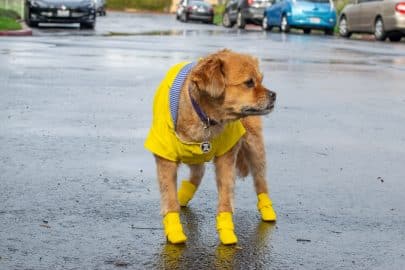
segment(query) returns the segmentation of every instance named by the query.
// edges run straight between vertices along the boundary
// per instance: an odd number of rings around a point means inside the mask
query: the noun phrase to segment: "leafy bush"
[[[222,23],[222,15],[225,10],[225,5],[223,4],[219,4],[214,7],[214,24],[221,25]]]
[[[16,11],[12,10],[4,9],[0,8],[0,17],[8,18],[16,20],[21,18],[19,14]]]
[[[168,11],[170,7],[171,3],[171,0],[107,0],[107,7],[113,9],[119,10],[130,9],[146,10],[159,11]]]

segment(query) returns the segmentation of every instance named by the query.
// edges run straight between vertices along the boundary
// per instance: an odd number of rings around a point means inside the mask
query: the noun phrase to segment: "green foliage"
[[[19,30],[21,29],[21,25],[13,19],[5,17],[1,17],[0,15],[0,30]]]
[[[171,3],[171,0],[107,0],[107,7],[113,9],[117,10],[132,9],[142,10],[161,11],[168,11],[170,7]]]
[[[225,5],[223,4],[219,4],[214,7],[214,24],[219,25],[223,24],[222,23],[222,16],[225,10]]]
[[[19,14],[15,11],[13,10],[4,9],[0,8],[0,17],[10,18],[16,20],[21,18]]]
[[[336,9],[338,15],[339,15],[345,6],[350,3],[350,0],[334,0],[334,2]]]

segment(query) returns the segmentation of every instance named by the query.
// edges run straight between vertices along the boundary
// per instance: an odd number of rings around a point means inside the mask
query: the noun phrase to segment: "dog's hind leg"
[[[183,180],[179,189],[178,194],[179,205],[184,207],[187,206],[188,202],[192,199],[197,189],[201,182],[202,178],[204,174],[205,168],[204,164],[198,164],[194,165],[189,165],[190,171],[190,176],[189,181],[187,180]]]
[[[276,221],[276,213],[272,207],[272,203],[269,197],[266,179],[266,162],[265,147],[262,132],[262,126],[260,117],[248,117],[241,120],[247,132],[243,139],[239,155],[244,156],[248,164],[249,169],[252,174],[255,188],[258,199],[258,203],[257,206],[263,220],[266,221]]]
[[[157,166],[157,171],[161,196],[161,212],[164,217],[163,219],[164,231],[168,241],[174,244],[184,243],[187,238],[184,234],[179,214],[180,208],[177,198],[176,187],[177,176],[177,172],[178,164],[155,155],[155,158]]]

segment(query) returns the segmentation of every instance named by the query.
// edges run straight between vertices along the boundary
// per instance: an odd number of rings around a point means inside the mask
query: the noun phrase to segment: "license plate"
[[[205,12],[205,9],[203,8],[198,8],[197,11],[199,12],[203,12],[201,13]]]
[[[69,17],[69,10],[58,10],[57,12],[57,16],[60,17]]]
[[[319,24],[321,22],[320,18],[314,17],[312,17],[309,19],[311,23]]]

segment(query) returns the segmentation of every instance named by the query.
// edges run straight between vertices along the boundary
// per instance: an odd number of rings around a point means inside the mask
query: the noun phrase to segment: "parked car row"
[[[37,27],[39,23],[79,23],[82,28],[94,29],[96,21],[96,15],[105,16],[106,14],[106,0],[72,0],[68,1],[64,0],[25,0],[25,12],[24,16],[27,24],[32,27]]]
[[[405,0],[354,0],[343,9],[339,17],[337,17],[336,9],[332,0],[227,0],[225,4],[225,9],[222,15],[222,24],[226,27],[232,27],[235,25],[239,28],[243,29],[249,23],[260,25],[263,30],[271,30],[276,27],[281,31],[287,33],[293,28],[302,29],[305,34],[309,34],[314,29],[323,31],[327,35],[333,35],[337,23],[339,30],[339,34],[343,37],[349,38],[352,33],[369,33],[374,34],[377,40],[383,41],[387,38],[391,41],[398,41],[405,36]],[[212,6],[201,0],[182,0],[179,5],[177,11],[176,18],[185,22],[191,19],[204,20],[210,23],[214,17]]]

